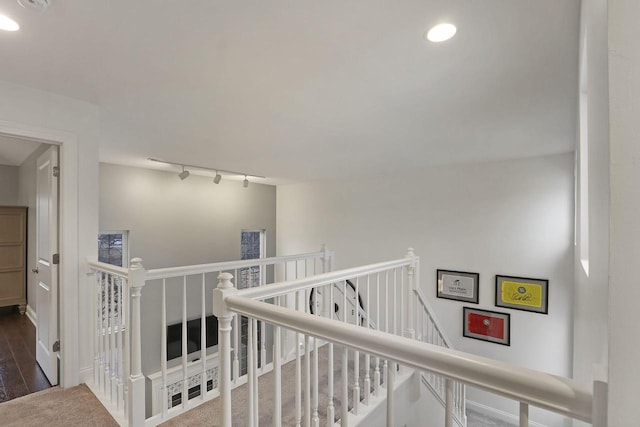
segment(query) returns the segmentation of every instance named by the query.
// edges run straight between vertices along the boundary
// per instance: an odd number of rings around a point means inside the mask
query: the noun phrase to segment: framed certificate
[[[549,281],[545,279],[539,279],[496,275],[495,305],[499,307],[528,311],[543,314],[548,314],[548,287]]]
[[[463,336],[476,339],[504,345],[510,346],[510,315],[507,313],[502,313],[468,307],[463,307]]]
[[[443,270],[437,269],[437,297],[442,298],[478,304],[479,300],[479,273],[462,272],[456,271]]]

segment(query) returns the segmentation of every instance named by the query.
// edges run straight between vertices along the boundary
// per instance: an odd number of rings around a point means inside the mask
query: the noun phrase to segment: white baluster
[[[453,403],[453,381],[448,378],[445,381],[445,427],[453,427],[453,416],[454,412]]]
[[[206,399],[207,389],[207,372],[206,360],[207,344],[206,339],[207,335],[206,326],[206,291],[205,287],[206,283],[205,278],[205,273],[202,273],[201,278],[201,338],[200,336],[201,348],[200,358],[201,364],[201,399],[204,403]]]
[[[110,396],[111,402],[117,401],[117,360],[116,337],[117,332],[115,298],[115,289],[114,276],[109,273],[110,289],[109,320],[109,344],[110,366],[110,389],[111,391]]]
[[[296,332],[295,337],[296,352],[295,375],[295,400],[296,426],[299,427],[301,426],[302,411],[301,404],[302,395],[301,397],[301,359],[300,338],[300,334]],[[300,311],[300,303],[299,292],[297,291],[294,293],[296,310]],[[297,261],[296,263],[296,271],[297,269]],[[297,270],[296,272],[296,278],[297,276]]]
[[[185,410],[188,406],[189,395],[188,390],[188,370],[187,366],[188,358],[188,349],[187,312],[187,289],[186,287],[187,277],[183,275],[182,300],[182,371],[182,406]]]
[[[413,306],[413,311],[410,306],[410,312],[409,314],[410,318],[414,318],[415,314],[418,309],[418,299],[415,295],[414,291],[420,288],[420,266],[419,257],[413,255],[413,273],[412,284],[410,292],[411,292],[413,297],[414,302]]]
[[[354,379],[352,387],[353,387],[353,412],[356,416],[359,414],[360,396],[360,389],[359,382],[360,368],[359,351],[355,350],[353,351],[354,359]],[[359,277],[356,278],[355,291],[354,307],[355,317],[354,319],[356,327],[361,325],[360,319],[359,292]]]
[[[233,317],[234,344],[233,357],[233,380],[236,384],[241,375],[240,361],[242,360],[241,351],[242,351],[241,334],[242,316],[238,315]],[[240,280],[238,274],[237,268],[236,268],[233,275],[236,279],[236,281]]]
[[[100,312],[101,308],[99,296],[99,272],[93,269],[89,281],[90,286],[91,284],[94,309],[92,317],[92,322],[94,334],[94,384],[99,387],[100,379]]]
[[[255,356],[256,349],[254,348],[253,331],[253,323],[251,318],[248,318],[247,325],[248,332],[247,333],[247,364],[248,386],[248,410],[249,426],[251,427],[255,425],[254,403],[255,395],[254,391],[256,378],[255,378],[253,369],[254,363],[253,361]]]
[[[263,372],[265,368],[266,362],[266,326],[265,322],[261,322],[260,325],[260,334],[261,350],[260,367],[260,371]]]
[[[331,304],[329,300],[329,292],[327,292],[328,288],[326,286],[322,294],[322,305],[323,309],[322,312],[322,316],[326,318],[332,318],[333,307],[330,307]],[[328,252],[325,245],[323,243],[322,248],[323,255],[322,258],[322,272],[324,273],[328,272],[330,268],[329,263],[330,261]],[[333,288],[333,285],[329,285],[329,287]]]
[[[385,272],[385,332],[390,333],[389,328],[389,280],[388,269]],[[388,378],[389,378],[388,374],[389,372],[388,361],[384,359],[383,366],[383,377],[385,382],[384,386],[388,389]]]
[[[394,427],[394,387],[395,367],[395,363],[391,362],[389,364],[389,369],[386,370],[386,380],[387,402],[387,427]],[[388,363],[385,359],[385,367]]]
[[[404,332],[406,337],[414,339],[416,335],[416,331],[413,325],[416,320],[415,309],[418,299],[414,292],[417,287],[416,285],[415,262],[415,255],[412,248],[409,248],[406,257],[411,259],[413,261],[411,265],[407,267],[407,287],[406,291],[407,305],[408,309],[405,314],[406,316],[405,322],[406,328]]]
[[[380,357],[376,356],[375,358],[374,379],[374,391],[376,396],[379,397],[381,392]],[[376,275],[376,320],[379,329],[381,327],[380,320],[380,303],[379,305],[380,297],[380,275],[379,271]]]
[[[366,367],[365,372],[364,383],[364,404],[368,406],[370,402],[370,394],[371,389],[370,378],[370,354],[366,353],[364,362]],[[370,309],[370,275],[367,275],[366,288],[366,321],[365,325],[366,329],[370,329],[370,316],[371,318]]]
[[[304,427],[311,427],[311,359],[311,348],[310,341],[311,337],[309,335],[305,335],[305,355],[304,359],[305,365],[304,364],[305,372],[305,390],[304,394],[305,398],[304,421]],[[308,302],[308,298],[305,298],[305,302]],[[308,308],[308,303],[304,305]]]
[[[131,373],[131,360],[130,362],[131,354],[130,321],[130,312],[129,308],[130,300],[130,291],[129,282],[128,279],[123,281],[123,314],[124,320],[123,324],[125,328],[123,349],[124,353],[124,391],[123,389],[124,397],[124,411],[125,417],[128,417],[130,399],[129,398],[129,384],[126,379]]]
[[[128,273],[128,281],[130,286],[131,300],[130,308],[131,312],[130,324],[131,330],[130,334],[131,344],[131,373],[129,379],[129,415],[128,420],[129,426],[134,427],[143,426],[145,421],[145,379],[141,369],[141,354],[140,305],[141,291],[145,284],[146,271],[143,269],[141,258],[132,258]]]
[[[282,343],[282,355],[285,360],[291,350],[289,342],[290,344],[292,334],[291,331],[287,331],[285,328],[283,335],[281,339]],[[288,271],[286,262],[281,264],[281,281],[286,281],[288,277]],[[281,306],[289,308],[290,306],[290,295],[291,294],[280,296]]]
[[[117,381],[117,406],[118,410],[123,408],[124,399],[123,392],[124,394],[123,379],[124,375],[123,356],[123,336],[124,332],[123,327],[123,292],[122,279],[118,278],[118,298],[117,305],[118,309],[116,314],[117,316],[116,322],[118,330],[117,335],[117,341],[116,345],[117,349],[117,366],[118,370]]]
[[[274,336],[273,343],[273,358],[274,380],[274,406],[273,427],[280,427],[282,423],[281,418],[281,409],[282,405],[281,400],[282,393],[281,386],[281,332],[279,326],[273,326],[273,332]]]
[[[255,408],[253,412],[254,416],[254,425],[259,427],[259,386],[258,367],[257,369],[258,361],[259,348],[258,343],[258,327],[256,319],[252,319],[253,339],[253,351],[255,351],[255,356],[253,360],[252,371],[253,369],[254,384],[253,391],[254,395],[253,400]]]
[[[240,373],[239,354],[241,350],[240,327],[239,322],[241,322],[241,316],[233,316],[234,330],[235,330],[234,335],[233,363],[233,379],[235,384],[240,377]]]
[[[523,402],[520,402],[519,407],[519,427],[528,427],[529,425],[529,405]]]
[[[99,287],[98,291],[99,297],[99,306],[98,310],[99,322],[99,349],[100,367],[99,378],[100,388],[104,394],[106,390],[105,374],[106,368],[106,360],[105,356],[106,348],[105,341],[106,333],[105,316],[106,308],[104,280],[104,275],[102,272],[98,272]]]
[[[342,386],[341,421],[341,427],[347,427],[348,425],[348,364],[348,351],[347,347],[344,347],[342,355]],[[346,314],[343,319],[346,323]],[[346,288],[344,293],[346,296]]]
[[[329,342],[328,347],[328,397],[327,420],[327,427],[331,427],[334,426],[335,414],[335,410],[333,401],[334,393],[334,348],[333,343]],[[329,294],[329,303],[330,307],[329,314],[330,318],[333,319],[334,305],[334,296],[333,292],[334,288],[334,284],[328,284],[328,292],[324,292]]]
[[[341,396],[342,400],[341,406],[341,426],[344,427],[348,426],[348,354],[348,348],[344,346],[342,354],[342,392]],[[347,282],[343,280],[343,288],[342,292],[343,296],[342,305],[342,318],[343,323],[347,323],[347,315],[348,311],[347,300]]]
[[[318,366],[318,339],[314,337],[313,342],[313,398],[312,396],[313,402],[312,423],[313,427],[319,427],[318,403],[319,399],[319,389]],[[316,315],[319,316],[317,308],[315,310]],[[317,288],[315,294],[317,296]]]
[[[160,350],[161,354],[161,360],[162,382],[161,388],[162,408],[162,418],[166,418],[168,409],[167,382],[167,325],[166,312],[167,308],[166,301],[166,279],[162,278],[162,301],[161,314],[162,318],[161,323],[161,346]]]
[[[232,427],[231,377],[231,323],[234,313],[228,310],[224,302],[224,298],[237,292],[230,280],[234,277],[228,273],[221,273],[218,277],[218,284],[213,293],[213,313],[218,319],[218,335],[220,362],[219,369],[219,386],[221,403],[222,417],[221,427]]]
[[[397,308],[397,269],[393,268],[393,273],[392,298],[391,302],[392,308],[392,334],[398,335]]]
[[[405,284],[405,274],[406,268],[401,266],[400,273],[400,291],[399,293],[400,303],[398,307],[400,320],[400,328],[399,333],[404,335],[408,322],[406,322],[406,316],[403,316],[403,312],[407,312],[409,310],[404,310],[405,306],[404,301],[406,295]],[[411,301],[407,298],[407,305]]]

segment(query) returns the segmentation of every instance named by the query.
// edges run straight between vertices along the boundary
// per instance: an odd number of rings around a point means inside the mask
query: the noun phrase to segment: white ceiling
[[[8,137],[0,134],[0,165],[20,166],[40,145],[40,143],[32,141]]]
[[[100,157],[101,161],[145,166],[149,156],[273,177],[275,182],[345,177],[419,169],[426,165],[497,160],[573,151],[575,135],[578,60],[579,0],[363,0],[308,2],[285,0],[250,0],[231,2],[200,0],[159,2],[154,0],[56,0],[44,14],[20,8],[14,0],[2,0],[1,10],[21,22],[20,32],[0,34],[0,79],[89,101],[101,106],[102,134]],[[443,20],[458,25],[457,37],[440,45],[424,42],[423,30]]]

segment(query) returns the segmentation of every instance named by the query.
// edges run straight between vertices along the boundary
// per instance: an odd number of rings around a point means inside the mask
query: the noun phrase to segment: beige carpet
[[[220,426],[220,403],[218,397],[160,425],[165,427],[186,426]],[[295,426],[295,360],[283,366],[281,378],[282,390],[282,426]],[[259,426],[273,426],[273,373],[269,373],[259,377]],[[318,411],[321,425],[326,425],[326,412],[328,401],[327,389],[328,377],[327,373],[328,347],[324,346],[318,351],[319,365],[319,400]],[[247,408],[248,396],[248,388],[246,384],[233,390],[232,395],[233,426],[246,426],[248,418]],[[334,345],[334,395],[335,417],[336,422],[340,417],[341,412],[341,368],[342,348]],[[360,361],[360,378],[361,400],[364,394],[362,390],[364,377],[364,358],[361,354]],[[349,351],[349,380],[353,382],[353,352]],[[352,384],[349,384],[349,408],[353,405]],[[304,358],[301,365],[302,369],[302,388],[304,391]],[[302,412],[304,412],[304,396],[302,402]],[[369,374],[373,376],[373,367]],[[371,361],[373,366],[373,357]]]
[[[4,427],[43,427],[92,426],[109,427],[118,425],[85,384],[67,389],[62,389],[55,387],[19,398],[0,404],[0,425]]]

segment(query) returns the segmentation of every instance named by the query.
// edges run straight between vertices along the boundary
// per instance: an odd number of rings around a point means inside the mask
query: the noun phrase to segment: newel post
[[[219,368],[220,390],[220,396],[222,407],[222,427],[232,427],[231,386],[231,341],[232,319],[235,314],[227,309],[224,299],[229,296],[237,294],[237,291],[232,282],[233,276],[229,273],[221,273],[218,277],[219,281],[217,287],[213,292],[213,313],[218,319],[219,330],[218,331],[219,355],[220,364]]]
[[[414,326],[415,316],[416,300],[415,290],[417,286],[418,257],[415,256],[413,248],[408,248],[406,258],[412,260],[411,264],[407,269],[408,280],[407,281],[407,303],[408,309],[405,313],[406,317],[405,321],[406,328],[404,332],[405,337],[415,339],[415,331]]]
[[[142,264],[142,259],[138,258],[132,258],[128,272],[128,281],[130,290],[130,372],[128,382],[128,420],[129,426],[133,427],[144,426],[145,422],[145,379],[141,369],[141,327],[140,316],[141,310],[140,301],[142,288],[144,287],[146,278],[146,271]]]

